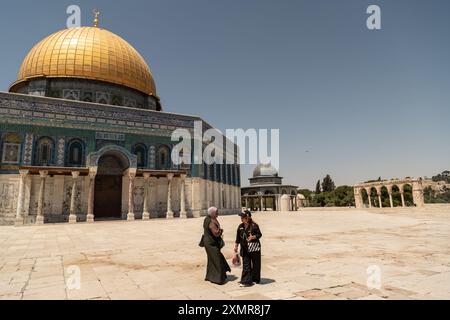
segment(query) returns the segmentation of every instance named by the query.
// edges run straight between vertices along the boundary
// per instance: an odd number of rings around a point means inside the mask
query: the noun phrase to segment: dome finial
[[[93,10],[94,18],[94,27],[98,27],[99,23],[99,21],[100,11],[99,11],[96,9]]]

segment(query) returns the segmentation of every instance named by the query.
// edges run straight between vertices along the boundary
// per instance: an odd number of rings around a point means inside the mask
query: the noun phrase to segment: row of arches
[[[354,190],[356,207],[361,208],[366,207],[370,208],[375,207],[383,208],[384,207],[411,207],[415,206],[422,207],[424,204],[423,187],[421,179],[412,179],[407,178],[402,180],[397,179],[388,181],[362,184],[362,185],[355,186]]]
[[[159,145],[156,151],[155,160],[155,168],[162,170],[166,169],[170,169],[171,165],[170,148],[165,145]],[[131,152],[132,154],[136,155],[137,159],[137,168],[145,168],[150,166],[149,151],[146,145],[142,143],[138,143],[133,146]]]
[[[361,189],[361,194],[362,200],[364,205],[368,206],[379,207],[391,207],[389,192],[386,186],[381,187],[381,191],[380,195],[375,187],[370,188],[370,200],[371,202],[369,206],[369,192],[365,189]],[[412,186],[408,184],[403,187],[403,191],[396,185],[392,186],[392,190],[391,194],[392,200],[392,207],[414,206]],[[403,202],[402,199],[402,191],[403,193]],[[379,204],[381,200],[381,205]]]
[[[161,170],[170,169],[171,165],[170,152],[170,147],[166,145],[159,145],[156,149],[154,159],[150,159],[150,155],[148,147],[143,143],[138,143],[132,146],[131,153],[137,156],[137,168],[145,168],[150,166],[150,162],[154,162],[155,168]],[[51,166],[57,164],[56,158],[57,156],[56,144],[54,139],[50,137],[42,137],[36,141],[33,162],[34,165],[39,166]],[[65,157],[64,160],[64,165],[67,167],[82,167],[86,165],[86,144],[82,139],[74,138],[65,143],[64,150]]]
[[[280,194],[275,191],[269,190],[265,190],[261,192],[253,191],[243,194],[241,199],[242,203],[241,205],[246,208],[252,211],[281,211],[281,199],[282,195],[286,195],[289,199],[289,204],[290,210],[297,210],[298,206],[297,197],[297,192],[292,190],[289,194],[288,190],[283,189]]]

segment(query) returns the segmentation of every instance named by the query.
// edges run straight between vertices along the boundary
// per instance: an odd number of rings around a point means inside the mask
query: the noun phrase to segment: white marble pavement
[[[432,299],[450,299],[450,208],[442,206],[431,209],[388,210],[369,211],[350,209],[306,210],[288,213],[259,213],[254,216],[263,231],[263,284],[244,289],[237,287],[241,269],[233,268],[229,282],[221,287],[204,281],[206,257],[203,250],[197,246],[202,228],[202,219],[188,219],[104,222],[15,227],[0,227],[0,299]],[[231,260],[235,229],[239,221],[237,216],[219,217],[225,230],[226,246],[224,250],[227,259]],[[380,289],[371,289],[366,285],[374,267],[380,271]]]

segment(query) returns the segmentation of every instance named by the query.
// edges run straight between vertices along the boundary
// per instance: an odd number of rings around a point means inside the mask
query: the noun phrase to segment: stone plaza
[[[197,245],[202,231],[203,218],[185,219],[157,219],[146,221],[112,221],[72,224],[48,224],[41,226],[0,226],[0,299],[217,299],[221,300],[236,299],[260,300],[279,299],[450,299],[450,205],[427,205],[423,208],[348,209],[342,208],[305,208],[298,212],[286,212],[256,213],[254,218],[262,230],[263,259],[262,284],[247,288],[238,288],[241,268],[233,268],[226,285],[220,286],[204,281],[206,258],[205,251]],[[231,261],[235,230],[239,222],[238,216],[221,216],[220,220],[223,228],[226,245],[223,251],[228,261]],[[380,289],[371,287],[369,278],[373,269],[380,271]]]

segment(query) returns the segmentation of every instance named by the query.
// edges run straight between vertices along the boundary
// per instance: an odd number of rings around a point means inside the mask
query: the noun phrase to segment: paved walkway
[[[341,210],[306,210],[301,213],[267,213],[254,215],[263,232],[263,284],[248,288],[238,288],[240,269],[233,268],[229,282],[221,287],[204,281],[206,257],[203,250],[197,246],[202,229],[202,219],[137,221],[133,222],[105,222],[71,225],[66,224],[24,227],[0,227],[0,299],[420,299],[437,298],[450,299],[450,211],[447,206],[432,210],[423,211],[417,210],[392,212],[366,211],[353,209]],[[235,231],[239,220],[237,216],[220,217],[225,233],[226,248],[222,251],[231,260]],[[78,289],[77,274],[80,280]]]

